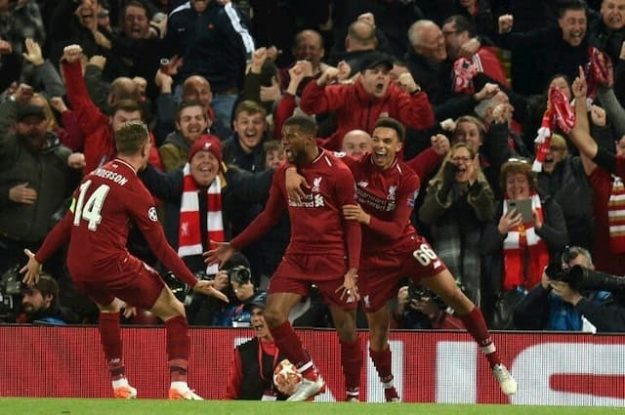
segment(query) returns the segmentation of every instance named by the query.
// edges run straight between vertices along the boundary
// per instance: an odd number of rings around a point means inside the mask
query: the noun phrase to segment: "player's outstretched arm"
[[[193,286],[193,291],[199,294],[201,294],[214,297],[224,302],[228,303],[229,301],[226,295],[213,287],[215,281],[209,280],[199,280],[195,286]]]
[[[72,212],[67,212],[61,221],[50,231],[36,254],[27,249],[23,251],[29,258],[28,263],[20,269],[20,273],[25,273],[22,282],[31,287],[35,285],[38,281],[41,270],[41,264],[43,263],[63,245],[69,242],[73,217]]]
[[[211,246],[217,246],[215,248],[203,253],[204,258],[204,262],[209,265],[218,264],[222,264],[226,262],[235,252],[235,250],[229,242],[217,242],[210,240]]]

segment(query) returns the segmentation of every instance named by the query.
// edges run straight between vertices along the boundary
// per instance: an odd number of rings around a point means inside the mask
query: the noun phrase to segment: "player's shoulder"
[[[345,155],[345,153],[339,152],[333,152],[328,150],[324,150],[320,156],[320,162],[325,163],[329,168],[350,171],[348,163],[350,163],[349,156]]]
[[[408,165],[402,161],[398,161],[395,167],[395,173],[401,177],[401,181],[409,185],[415,183],[413,184],[420,185],[420,179],[418,175]]]

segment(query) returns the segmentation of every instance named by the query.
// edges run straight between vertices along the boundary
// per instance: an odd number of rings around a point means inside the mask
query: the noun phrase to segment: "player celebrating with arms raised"
[[[297,368],[304,378],[289,401],[303,401],[323,391],[325,384],[288,320],[289,311],[307,295],[311,284],[316,284],[331,312],[341,345],[341,359],[345,376],[348,401],[358,399],[362,354],[356,330],[356,309],[358,297],[356,282],[360,254],[361,230],[358,223],[342,219],[341,208],[355,202],[355,188],[352,174],[345,164],[330,153],[319,148],[315,140],[317,130],[315,121],[306,116],[293,116],[283,124],[282,142],[289,163],[294,164],[302,175],[313,184],[310,193],[297,201],[288,199],[285,186],[285,173],[287,166],[282,166],[275,172],[268,201],[264,210],[246,229],[229,243],[222,243],[215,249],[206,254],[208,263],[224,262],[237,250],[243,248],[262,235],[276,223],[284,210],[288,209],[291,225],[291,239],[283,259],[270,282],[265,318],[267,324],[278,348]]]
[[[151,145],[147,128],[142,122],[131,122],[123,126],[115,135],[118,157],[94,170],[84,178],[75,193],[70,210],[48,235],[37,253],[26,251],[30,261],[20,270],[25,273],[23,282],[31,286],[37,282],[42,264],[58,249],[69,241],[67,265],[76,288],[91,298],[100,308],[99,328],[106,361],[113,381],[114,397],[125,399],[136,398],[137,392],[127,381],[123,362],[119,312],[127,304],[149,310],[164,321],[167,333],[168,364],[171,376],[170,399],[202,400],[187,385],[187,366],[190,350],[190,343],[183,304],[177,300],[156,271],[128,252],[126,247],[130,221],[140,228],[153,252],[169,270],[199,293],[211,295],[226,301],[226,297],[212,287],[212,281],[198,281],[166,241],[163,230],[158,220],[153,198],[137,176],[137,172],[147,165]]]
[[[388,301],[396,295],[398,280],[407,276],[418,281],[437,294],[452,308],[485,354],[502,391],[507,395],[516,394],[517,384],[500,360],[481,312],[464,294],[457,286],[453,277],[426,240],[416,232],[410,221],[420,183],[418,176],[396,157],[402,148],[405,132],[402,124],[392,118],[381,118],[377,122],[373,132],[372,152],[358,161],[345,157],[345,161],[352,171],[357,184],[358,205],[343,206],[345,218],[363,224],[363,237],[359,285],[369,325],[370,335],[370,354],[385,389],[386,401],[399,401],[399,397],[394,387],[391,369],[391,353],[388,341],[390,322]],[[287,189],[291,198],[296,200],[307,194],[300,188],[310,186],[290,170],[287,179]]]

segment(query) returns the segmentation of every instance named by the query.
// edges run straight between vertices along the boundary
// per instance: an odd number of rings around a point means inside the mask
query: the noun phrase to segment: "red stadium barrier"
[[[625,406],[625,336],[558,333],[514,333],[494,333],[499,352],[519,383],[519,393],[510,400],[512,404],[589,405]],[[92,398],[111,397],[111,386],[105,367],[97,327],[52,327],[0,326],[0,348],[4,357],[0,360],[0,396],[49,397],[79,397]],[[479,403],[505,403],[510,401],[501,393],[488,368],[487,364],[468,334],[460,332],[420,331],[402,331],[391,333],[395,382],[404,401],[418,402]],[[190,385],[201,395],[209,399],[220,399],[223,395],[234,345],[252,336],[252,331],[244,329],[191,329]],[[161,327],[134,328],[123,328],[124,352],[128,378],[138,390],[140,398],[164,398],[169,384],[165,355],[165,330]],[[344,396],[343,377],[340,368],[338,341],[334,332],[325,330],[298,330],[328,384],[330,390],[318,399],[325,401],[341,400]],[[382,390],[371,361],[367,358],[362,377],[361,399],[376,402],[383,400]],[[367,333],[361,333],[364,342],[367,338]]]

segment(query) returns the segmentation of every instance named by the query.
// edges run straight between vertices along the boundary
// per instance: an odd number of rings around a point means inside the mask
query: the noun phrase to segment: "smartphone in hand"
[[[520,199],[518,200],[507,200],[506,202],[508,210],[514,210],[522,215],[522,222],[526,224],[533,224],[535,220],[532,207],[531,199]]]

